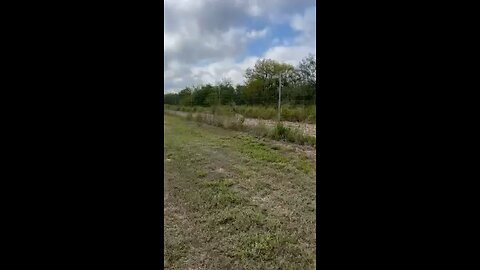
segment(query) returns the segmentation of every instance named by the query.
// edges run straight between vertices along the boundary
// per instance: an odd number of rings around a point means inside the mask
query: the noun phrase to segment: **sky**
[[[164,93],[177,92],[189,86],[218,82],[223,79],[229,79],[235,84],[240,84],[244,82],[244,73],[247,68],[252,67],[258,59],[267,58],[295,65],[309,54],[316,54],[316,5],[315,0],[164,0]]]

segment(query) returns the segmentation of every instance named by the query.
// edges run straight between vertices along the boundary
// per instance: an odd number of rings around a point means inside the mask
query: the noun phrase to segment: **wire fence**
[[[286,87],[282,89],[281,82],[280,78],[276,88],[271,88],[258,89],[254,92],[238,92],[230,90],[222,93],[222,89],[218,88],[214,90],[210,88],[208,94],[200,92],[195,92],[179,97],[177,105],[167,105],[166,108],[170,110],[181,111],[190,115],[197,114],[214,123],[223,125],[214,119],[216,115],[222,118],[226,115],[234,116],[241,115],[243,119],[242,125],[251,128],[262,126],[268,129],[282,131],[291,136],[290,141],[302,141],[306,137],[316,137],[316,107],[315,92],[312,93],[312,89]],[[312,141],[308,139],[308,144],[312,145]],[[283,137],[289,137],[289,135],[282,134]],[[298,136],[298,132],[303,135]]]

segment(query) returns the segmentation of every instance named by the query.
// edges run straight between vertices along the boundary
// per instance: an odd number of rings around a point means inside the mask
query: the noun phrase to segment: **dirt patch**
[[[314,137],[316,137],[316,125],[314,124],[298,123],[286,121],[282,121],[283,125],[290,128],[299,130],[303,132],[303,134],[308,135]],[[246,118],[244,124],[251,127],[257,126],[262,124],[268,127],[274,127],[277,123],[277,121],[260,119],[248,118]]]
[[[290,128],[299,130],[303,132],[303,134],[311,136],[316,137],[316,124],[312,124],[302,123],[296,122],[282,121],[282,124]],[[254,127],[260,125],[264,125],[268,127],[274,127],[277,123],[277,121],[251,118],[245,118],[244,125],[250,127]],[[165,110],[165,112],[176,115],[187,117],[189,113],[185,112],[168,110]],[[198,115],[201,115],[206,118],[212,118],[213,116],[212,114],[202,113],[192,113],[193,118]]]

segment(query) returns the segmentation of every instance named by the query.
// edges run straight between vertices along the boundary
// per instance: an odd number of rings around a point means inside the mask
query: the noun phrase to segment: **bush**
[[[277,140],[281,140],[286,139],[287,135],[290,131],[290,129],[284,126],[284,125],[280,123],[276,125],[275,128],[270,131],[269,136],[271,138]]]
[[[260,137],[267,137],[269,134],[269,130],[263,123],[258,125],[257,125],[250,129],[250,130],[255,136]]]
[[[286,127],[280,123],[273,128],[269,133],[268,131],[268,137],[275,140],[282,140],[295,143],[298,144],[305,144],[315,146],[316,144],[316,138],[311,136],[306,135],[296,129],[292,129],[288,127]]]
[[[316,146],[316,138],[305,134],[299,130],[290,128],[285,126],[280,123],[273,128],[269,128],[263,124],[260,124],[247,130],[244,125],[245,117],[268,119],[276,119],[276,109],[272,107],[248,106],[236,106],[236,108],[229,106],[224,106],[204,107],[198,106],[194,107],[178,106],[173,106],[169,105],[164,107],[169,110],[178,110],[188,112],[187,119],[229,129],[238,130],[246,130],[254,135],[258,137],[265,137],[276,140],[281,140],[299,144],[303,144]],[[287,105],[282,110],[282,119],[290,121],[307,121],[310,123],[315,123],[315,118],[316,110],[314,106],[304,108]]]

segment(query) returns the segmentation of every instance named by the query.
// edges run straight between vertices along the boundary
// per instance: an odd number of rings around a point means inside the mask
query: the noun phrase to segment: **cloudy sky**
[[[316,54],[316,7],[315,0],[164,0],[164,92],[175,92],[189,86],[207,83],[213,83],[225,78],[231,79],[234,84],[242,83],[244,72],[248,67],[252,67],[258,58],[268,58],[296,65],[299,61],[310,53]]]

